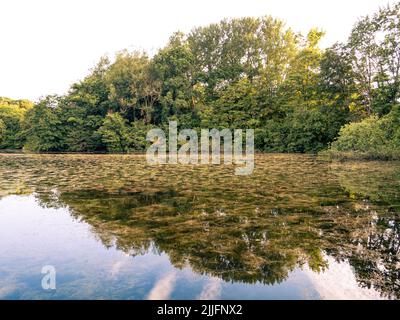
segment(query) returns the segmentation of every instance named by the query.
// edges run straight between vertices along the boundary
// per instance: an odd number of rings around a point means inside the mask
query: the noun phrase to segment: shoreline
[[[325,150],[318,153],[299,153],[293,152],[289,153],[275,152],[255,152],[255,156],[272,155],[286,155],[313,156],[320,160],[334,162],[368,161],[391,162],[395,162],[400,161],[400,152],[395,151],[388,153],[377,153],[345,152],[340,152],[328,150]],[[146,152],[142,151],[119,153],[112,153],[104,151],[92,152],[71,152],[55,151],[39,152],[25,151],[21,149],[5,149],[0,151],[0,155],[9,155],[13,154],[18,155],[121,155],[128,155],[137,156],[146,155]]]

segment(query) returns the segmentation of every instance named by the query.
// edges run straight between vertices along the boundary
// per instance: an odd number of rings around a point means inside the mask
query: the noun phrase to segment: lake
[[[0,154],[0,299],[400,299],[400,162],[327,162],[309,155],[256,155],[254,173],[249,176],[235,176],[233,165],[175,165],[153,166],[147,164],[144,155]],[[43,266],[53,266],[56,271],[56,290],[42,289]]]

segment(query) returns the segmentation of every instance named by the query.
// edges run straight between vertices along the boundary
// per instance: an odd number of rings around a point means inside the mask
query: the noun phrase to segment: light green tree
[[[2,144],[5,139],[6,135],[6,127],[2,119],[0,119],[0,145]]]

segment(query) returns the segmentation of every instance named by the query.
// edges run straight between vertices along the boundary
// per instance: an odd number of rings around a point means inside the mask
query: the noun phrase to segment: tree
[[[213,100],[218,90],[243,78],[247,78],[251,81],[260,77],[266,80],[272,87],[277,85],[285,78],[285,74],[289,61],[293,56],[296,45],[296,37],[290,29],[285,28],[283,22],[267,16],[262,18],[247,18],[224,20],[217,24],[212,24],[206,27],[195,28],[188,36],[188,43],[194,58],[195,72],[195,79],[205,87],[207,100]]]
[[[111,107],[110,94],[111,96],[111,89],[106,78],[110,65],[110,60],[106,57],[102,57],[96,66],[91,70],[90,74],[81,81],[72,85],[71,91],[69,93],[66,97],[65,106],[70,109],[77,108],[83,110],[85,115],[92,115],[105,117]]]
[[[65,97],[60,115],[65,132],[64,140],[68,151],[80,152],[85,151],[102,151],[105,147],[97,131],[103,123],[104,118],[109,110],[111,104],[109,99],[110,89],[106,81],[106,75],[110,65],[110,59],[103,57],[86,78],[82,81],[73,85],[69,94]]]
[[[333,140],[343,123],[337,120],[338,110],[328,95],[323,92],[321,84],[321,65],[324,54],[318,45],[324,33],[316,29],[312,29],[303,41],[294,59],[288,68],[286,78],[280,87],[275,101],[281,107],[269,110],[270,119],[266,121],[265,126],[258,131],[259,136],[258,140],[259,148],[265,151],[294,152],[316,152],[322,149]]]
[[[32,108],[28,102],[0,99],[0,118],[3,130],[0,148],[25,148],[40,151],[95,151],[126,152],[130,150],[144,150],[147,144],[145,140],[146,131],[154,126],[166,128],[171,120],[178,121],[180,128],[256,128],[256,147],[263,151],[296,152],[316,152],[327,147],[334,141],[342,127],[352,121],[358,122],[376,115],[380,126],[385,126],[385,134],[395,137],[397,133],[390,133],[389,126],[396,126],[394,109],[400,100],[400,27],[400,3],[383,8],[374,15],[362,18],[356,23],[347,42],[336,44],[324,51],[318,47],[324,33],[314,27],[305,37],[295,33],[280,20],[270,17],[225,19],[217,23],[195,28],[188,34],[174,33],[167,44],[152,57],[143,52],[125,50],[117,53],[114,59],[103,57],[83,80],[73,84],[68,94],[62,97],[47,97]]]
[[[149,58],[144,54],[137,52],[130,53],[126,51],[118,52],[115,62],[111,64],[105,76],[107,85],[109,86],[110,93],[109,97],[110,103],[110,110],[121,113],[128,121],[142,120],[149,124],[152,120],[153,107],[159,95],[159,83],[152,72]]]
[[[170,39],[168,45],[157,53],[153,60],[153,69],[161,84],[161,88],[159,100],[159,107],[155,110],[154,117],[154,123],[159,124],[168,120],[169,117],[176,116],[180,124],[184,127],[190,128],[198,126],[198,111],[202,98],[202,93],[197,88],[194,78],[194,58],[184,34],[180,33],[175,33]],[[185,115],[189,115],[189,122],[186,121]]]
[[[208,113],[208,118],[206,118],[206,114],[203,114],[203,121],[207,123],[209,127],[226,128],[234,129],[237,128],[258,128],[260,125],[260,110],[256,100],[257,96],[257,87],[251,84],[249,79],[245,78],[224,88],[218,92],[218,98],[213,102],[209,104],[212,106],[212,113]]]
[[[397,103],[400,96],[400,45],[400,2],[392,6],[382,9],[374,16],[375,23],[379,26],[379,30],[377,32],[377,37],[383,38],[379,43],[377,52],[379,61],[379,71],[375,81],[379,84],[378,89],[374,96],[374,100],[372,108],[376,112],[381,115],[389,113],[393,105]]]
[[[320,91],[324,92],[329,98],[336,101],[338,107],[348,108],[352,100],[352,96],[356,93],[355,80],[355,76],[351,64],[351,58],[345,45],[337,43],[335,45],[325,51],[320,62],[320,72],[319,77],[320,87]]]
[[[109,112],[105,118],[103,124],[98,131],[104,144],[106,145],[107,151],[112,152],[125,152],[129,151],[130,141],[131,139],[126,121],[119,113],[115,113]]]
[[[6,137],[6,127],[2,119],[0,119],[0,144],[2,144]]]
[[[3,137],[0,142],[0,148],[17,149],[21,149],[25,141],[23,136],[21,133],[21,125],[24,118],[25,113],[33,106],[33,103],[27,100],[14,100],[6,98],[0,98],[0,119],[2,123],[3,129]]]
[[[64,132],[60,117],[62,101],[62,98],[55,96],[47,96],[31,109],[26,114],[23,125],[23,133],[27,139],[24,148],[31,151],[61,151],[65,149],[65,146],[63,142]]]
[[[357,89],[357,102],[365,113],[366,116],[376,113],[382,115],[389,113],[393,105],[397,102],[399,97],[400,63],[400,49],[398,45],[400,38],[400,3],[398,3],[380,10],[377,14],[361,18],[353,29],[346,47],[348,51]]]
[[[318,46],[319,43],[324,34],[324,33],[316,29],[312,29],[308,34],[306,39],[304,41],[303,47],[298,52],[294,60],[289,67],[287,77],[281,88],[284,101],[288,108],[296,108],[301,106],[308,107],[312,107],[317,105],[319,100],[318,89],[319,76],[320,68],[320,64],[323,54],[322,50]]]

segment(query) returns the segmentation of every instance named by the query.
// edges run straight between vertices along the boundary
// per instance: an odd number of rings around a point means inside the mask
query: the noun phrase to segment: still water
[[[170,166],[149,166],[142,155],[36,155],[4,154],[0,157],[0,299],[400,299],[400,162],[359,162],[329,163],[311,156],[297,155],[256,155],[255,170],[252,176],[235,176],[233,166]],[[42,290],[42,267],[50,265],[56,269],[56,290]]]

